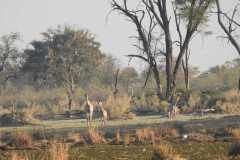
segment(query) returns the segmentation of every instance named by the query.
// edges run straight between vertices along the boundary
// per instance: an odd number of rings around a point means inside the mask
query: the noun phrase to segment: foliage
[[[0,82],[2,86],[0,87],[6,87],[6,82],[10,80],[10,79],[14,79],[16,78],[20,68],[22,64],[22,57],[21,53],[18,48],[16,43],[20,41],[20,35],[17,33],[9,33],[11,34],[3,35],[0,39]]]
[[[227,113],[239,113],[240,111],[240,100],[239,91],[235,90],[230,90],[226,92],[225,92],[223,97],[222,99],[218,99],[216,103],[216,107],[219,108],[222,112]]]

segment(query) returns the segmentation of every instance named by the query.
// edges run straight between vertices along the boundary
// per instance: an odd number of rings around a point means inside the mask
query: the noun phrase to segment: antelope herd
[[[105,127],[109,118],[109,114],[106,108],[104,108],[104,104],[102,101],[92,102],[89,99],[88,95],[86,93],[83,107],[84,105],[84,110],[86,118],[87,127],[90,128],[92,123],[94,110],[95,110],[99,113],[101,122],[101,126],[104,127]],[[177,105],[179,101],[180,97],[179,94],[176,98],[175,104],[171,104],[169,107],[168,112],[168,116],[169,120],[171,120],[175,119],[178,114],[180,113],[180,109]],[[201,114],[206,113],[214,112],[216,110],[212,109],[203,109],[205,110],[201,110]]]
[[[85,95],[85,99],[84,108],[86,119],[87,127],[90,128],[93,119],[93,115],[95,108],[99,113],[101,122],[101,126],[103,127],[106,126],[107,121],[109,117],[109,115],[107,111],[104,107],[104,105],[102,101],[98,101],[96,104],[96,108],[94,105],[96,103],[92,103],[89,99],[88,95],[86,93]],[[179,108],[176,104],[178,103],[176,102],[175,106],[174,104],[169,106],[168,114],[168,118],[171,120],[175,119],[176,116],[180,113],[180,109]]]
[[[84,109],[86,117],[87,125],[88,129],[89,128],[91,127],[91,123],[93,118],[94,106],[90,101],[87,94],[85,94],[85,100]],[[97,104],[98,104],[98,110],[100,113],[102,123],[102,127],[104,127],[106,124],[108,117],[108,113],[106,109],[104,109],[103,104],[100,100]]]

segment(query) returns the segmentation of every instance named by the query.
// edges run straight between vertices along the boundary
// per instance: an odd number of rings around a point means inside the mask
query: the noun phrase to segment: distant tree
[[[129,92],[131,88],[131,93],[134,87],[134,85],[136,85],[138,77],[138,74],[136,70],[134,69],[136,68],[130,67],[125,67],[127,68],[123,68],[120,73],[119,80],[121,84],[126,90],[128,92]]]
[[[12,34],[5,35],[0,38],[0,82],[2,86],[2,87],[6,86],[6,82],[10,79],[12,78],[16,78],[17,76],[18,71],[22,63],[22,56],[18,48],[16,43],[20,40],[20,35],[17,33],[10,33]]]
[[[80,30],[76,30],[70,27],[64,27],[62,30],[61,28],[54,30],[50,30],[44,33],[43,34],[46,40],[49,45],[48,55],[49,67],[48,71],[59,85],[63,85],[66,90],[68,98],[68,109],[71,110],[72,106],[73,97],[75,92],[76,85],[82,76],[86,76],[83,73],[89,72],[99,65],[100,61],[103,56],[100,50],[100,45],[95,39],[93,35],[87,31]]]
[[[236,59],[235,60],[226,62],[225,64],[212,67],[207,71],[201,74],[193,79],[191,85],[192,85],[192,89],[196,91],[203,91],[207,90],[218,91],[225,91],[227,90],[236,88],[237,85],[238,87],[238,79],[235,77],[239,77],[237,76],[240,75],[240,65],[238,61],[240,60]]]
[[[49,69],[48,62],[48,43],[44,41],[34,41],[32,42],[31,43],[31,48],[28,48],[24,50],[25,60],[25,62],[21,70],[27,78],[27,83],[30,84],[36,88],[41,88],[51,85],[49,84],[49,80],[48,67]]]

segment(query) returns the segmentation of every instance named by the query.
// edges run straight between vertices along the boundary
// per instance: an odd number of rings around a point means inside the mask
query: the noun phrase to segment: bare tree
[[[140,50],[141,54],[131,55],[127,55],[130,57],[139,58],[144,61],[149,65],[149,70],[153,71],[155,82],[157,87],[157,91],[156,91],[159,98],[163,98],[162,92],[162,88],[160,80],[160,75],[157,64],[157,57],[158,55],[156,46],[157,48],[157,43],[153,44],[155,39],[154,40],[153,32],[154,32],[157,25],[157,23],[153,17],[148,7],[145,11],[141,9],[133,10],[129,9],[127,5],[127,0],[123,0],[123,5],[121,5],[117,2],[114,0],[112,2],[112,8],[119,11],[130,19],[132,23],[134,23],[137,29],[138,34],[137,39],[139,41],[140,45],[136,45],[136,47]],[[143,24],[146,20],[148,21],[149,19],[149,23],[147,25]],[[150,71],[149,74],[151,73]]]
[[[236,32],[237,31],[239,31],[240,27],[240,22],[238,18],[239,11],[239,7],[240,3],[239,2],[235,5],[234,9],[233,9],[231,14],[228,14],[222,10],[219,0],[216,0],[217,12],[218,18],[218,22],[220,26],[224,32],[226,34],[227,38],[234,47],[239,55],[240,55],[240,45],[238,41],[238,36]],[[239,79],[239,83],[238,88],[240,91],[240,76]],[[225,19],[225,23],[224,21]]]
[[[128,5],[129,1],[125,0],[121,0],[121,4],[115,0],[112,0],[112,8],[118,11],[128,17],[131,22],[136,26],[138,34],[138,40],[141,42],[139,48],[143,51],[141,55],[129,55],[132,57],[136,57],[146,61],[149,65],[155,76],[156,83],[158,90],[158,95],[162,95],[161,85],[160,82],[158,66],[159,56],[164,56],[166,61],[165,65],[166,77],[166,97],[172,105],[176,87],[177,75],[182,64],[184,56],[195,33],[197,33],[199,26],[207,20],[207,11],[210,7],[212,3],[212,0],[186,0],[180,1],[178,0],[173,2],[166,0],[140,0],[136,8],[129,8]],[[179,36],[177,40],[172,40],[172,34],[171,29],[175,27],[172,26],[171,19],[172,19],[170,14],[171,12],[168,7],[169,5],[173,5],[175,18],[175,25],[176,31]],[[179,49],[176,59],[176,63],[174,63],[173,48],[175,43],[178,43]],[[181,23],[182,20],[185,23]]]

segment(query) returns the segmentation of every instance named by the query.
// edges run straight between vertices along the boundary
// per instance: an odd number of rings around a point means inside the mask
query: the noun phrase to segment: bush
[[[160,112],[161,108],[159,102],[159,98],[155,95],[143,95],[134,100],[134,108],[135,112],[139,113],[140,114],[149,114],[156,113]]]
[[[20,114],[12,113],[5,113],[7,114],[3,114],[0,118],[0,125],[3,126],[20,126],[28,124],[28,123],[23,114],[19,113]]]
[[[112,96],[109,97],[105,103],[105,105],[104,105],[108,111],[109,113],[109,118],[112,119],[116,119],[120,118],[125,115],[126,115],[130,112],[131,108],[131,106],[130,102],[131,98],[125,95],[126,96],[123,96],[115,98]]]
[[[216,104],[216,108],[225,113],[240,113],[240,95],[238,91],[236,90],[231,90],[224,93],[224,98],[220,100],[218,100]]]
[[[161,111],[166,112],[164,113],[168,112],[169,107],[169,103],[166,101],[161,101],[160,105],[161,109]]]

